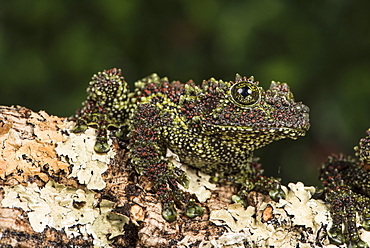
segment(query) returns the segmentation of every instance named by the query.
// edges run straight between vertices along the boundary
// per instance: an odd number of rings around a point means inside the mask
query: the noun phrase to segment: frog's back
[[[180,101],[181,96],[186,95],[185,89],[185,85],[191,85],[193,88],[195,85],[192,80],[184,84],[178,81],[174,81],[170,82],[167,77],[160,78],[155,72],[149,76],[142,79],[136,82],[135,83],[134,95],[132,97],[134,101],[132,103],[136,105],[143,104],[160,102],[164,104],[172,103],[172,105],[178,105]]]

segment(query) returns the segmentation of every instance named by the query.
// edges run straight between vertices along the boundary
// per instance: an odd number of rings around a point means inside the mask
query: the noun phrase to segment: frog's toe
[[[72,130],[73,133],[77,133],[84,132],[87,128],[88,126],[86,124],[82,123],[77,123]]]
[[[106,142],[108,141],[101,141],[97,140],[94,146],[94,151],[98,153],[105,153],[109,151],[110,149],[110,147],[108,143]]]
[[[369,247],[366,242],[363,241],[359,239],[360,240],[355,241],[351,241],[351,245],[348,247],[355,248],[367,248]]]
[[[177,181],[183,186],[186,188],[190,188],[189,187],[190,180],[186,173],[182,170],[178,168],[174,168],[174,172],[176,176],[175,176]]]
[[[121,126],[120,128],[116,130],[114,134],[115,134],[115,136],[121,140],[128,141],[129,141],[129,139],[127,135],[128,134],[128,130],[126,126]]]
[[[277,202],[281,199],[286,199],[286,195],[284,191],[282,189],[280,185],[278,187],[269,191],[269,195],[273,201]]]
[[[353,243],[351,247],[356,248],[367,248],[369,247],[366,242],[365,242],[361,240],[357,241],[359,242]]]
[[[190,199],[186,206],[186,216],[190,218],[194,218],[203,214],[204,210],[202,207],[197,204],[196,204],[194,199]]]
[[[340,245],[344,244],[345,240],[343,233],[338,229],[336,228],[331,228],[328,233],[328,235],[330,242],[331,243],[336,245]]]
[[[363,230],[370,231],[370,216],[365,217],[367,218],[363,218],[362,225],[362,227],[365,229]]]
[[[240,203],[241,204],[245,207],[247,207],[247,204],[245,200],[239,195],[233,195],[232,197],[232,201],[236,203]]]
[[[162,217],[168,222],[172,222],[176,220],[178,215],[176,210],[174,206],[174,202],[172,201],[168,201],[170,202],[164,202],[162,208]]]

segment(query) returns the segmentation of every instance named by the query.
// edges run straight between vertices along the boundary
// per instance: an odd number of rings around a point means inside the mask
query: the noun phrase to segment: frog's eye
[[[254,84],[249,82],[244,81],[237,83],[230,88],[231,95],[233,100],[238,104],[244,106],[249,106],[254,104],[259,101],[260,97],[260,92],[258,88],[259,87]]]

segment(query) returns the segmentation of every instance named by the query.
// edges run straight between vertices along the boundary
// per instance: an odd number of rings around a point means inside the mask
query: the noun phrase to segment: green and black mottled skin
[[[188,182],[186,174],[181,168],[177,168],[165,158],[167,148],[177,154],[182,162],[213,176],[221,181],[227,180],[242,184],[239,196],[234,197],[243,203],[243,197],[249,190],[257,190],[270,193],[274,199],[282,198],[284,193],[279,187],[279,180],[263,176],[260,166],[252,156],[253,150],[275,141],[286,138],[295,139],[305,134],[309,127],[309,108],[299,102],[295,102],[292,94],[287,85],[273,82],[268,90],[264,90],[252,79],[237,75],[235,81],[223,81],[212,78],[204,81],[199,87],[191,81],[184,84],[177,81],[169,82],[168,78],[162,78],[154,74],[136,82],[134,91],[130,92],[119,69],[110,69],[94,75],[87,90],[88,96],[82,108],[78,110],[75,117],[77,121],[74,132],[82,132],[89,126],[97,127],[97,141],[95,147],[95,152],[102,153],[109,151],[107,140],[107,129],[111,127],[117,129],[117,136],[128,139],[131,159],[138,173],[153,181],[156,192],[163,204],[162,216],[168,221],[174,221],[177,217],[175,206],[183,208],[185,204],[185,214],[190,217],[202,215],[203,209],[196,204],[197,198],[180,189],[179,184],[186,186]]]
[[[366,137],[360,140],[359,146],[355,146],[356,155],[359,159],[358,160],[342,154],[329,156],[327,160],[322,166],[320,179],[325,187],[325,197],[327,202],[330,203],[330,209],[333,220],[333,224],[329,231],[329,238],[333,244],[339,245],[344,244],[351,244],[351,247],[369,247],[366,243],[360,239],[359,234],[360,227],[356,225],[357,214],[362,221],[362,228],[367,231],[370,231],[370,141],[370,128],[366,133]]]

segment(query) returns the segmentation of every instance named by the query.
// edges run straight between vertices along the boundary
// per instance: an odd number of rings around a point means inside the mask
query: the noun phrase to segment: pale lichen
[[[43,188],[39,188],[35,183],[30,184],[27,186],[20,185],[4,187],[5,194],[1,203],[2,207],[15,208],[20,208],[27,212],[31,226],[35,232],[43,232],[47,226],[60,230],[64,230],[69,238],[81,235],[86,236],[91,234],[94,238],[94,245],[97,247],[105,246],[110,243],[109,239],[123,234],[123,227],[130,220],[126,216],[111,212],[114,202],[103,200],[100,202],[95,198],[96,192],[89,190],[84,190],[65,186],[50,180]]]
[[[99,154],[94,151],[94,145],[96,140],[95,129],[90,128],[81,134],[70,133],[68,139],[62,142],[58,142],[55,150],[62,160],[72,165],[72,171],[68,177],[77,177],[79,184],[85,184],[88,189],[95,189],[100,190],[105,188],[106,184],[101,175],[103,173],[107,170],[109,162],[115,156],[115,152],[111,150],[107,153]],[[109,140],[109,144],[111,144],[111,140]]]
[[[262,203],[258,210],[251,206],[245,209],[241,204],[232,204],[226,209],[212,211],[210,215],[210,220],[217,225],[222,225],[228,229],[220,238],[209,241],[204,241],[203,244],[210,242],[217,247],[242,247],[241,245],[246,242],[254,247],[310,247],[318,245],[323,245],[323,247],[337,247],[330,244],[326,237],[325,226],[331,222],[330,214],[327,206],[320,200],[311,199],[315,191],[314,187],[305,187],[302,183],[298,182],[297,184],[289,183],[289,191],[285,186],[283,188],[287,195],[286,199],[276,202]],[[361,237],[365,240],[368,232]],[[270,214],[268,208],[272,210]]]

